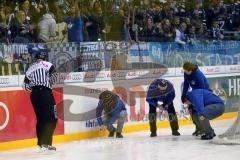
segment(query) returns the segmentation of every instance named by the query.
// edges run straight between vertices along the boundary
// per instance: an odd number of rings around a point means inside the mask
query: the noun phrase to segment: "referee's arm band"
[[[56,73],[55,67],[52,65],[49,70],[49,74],[50,76],[55,73]]]
[[[25,76],[24,81],[24,83],[29,84],[30,82],[30,80],[26,77],[28,76]]]

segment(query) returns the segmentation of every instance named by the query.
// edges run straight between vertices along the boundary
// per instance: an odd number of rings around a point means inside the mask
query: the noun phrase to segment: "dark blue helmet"
[[[48,51],[44,46],[38,45],[37,46],[29,45],[28,47],[28,51],[32,56],[33,58],[46,60]]]

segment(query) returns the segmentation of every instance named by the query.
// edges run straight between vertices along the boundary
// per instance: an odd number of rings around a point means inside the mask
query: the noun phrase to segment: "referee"
[[[29,52],[36,58],[36,62],[32,64],[27,71],[25,76],[24,83],[24,89],[32,91],[30,96],[31,102],[35,112],[37,121],[36,126],[36,132],[38,141],[38,145],[42,151],[55,151],[56,149],[52,144],[52,139],[54,131],[56,127],[57,121],[56,109],[56,105],[54,97],[52,93],[52,85],[56,82],[57,74],[54,67],[52,63],[46,61],[47,51],[43,47],[34,47],[30,48]]]

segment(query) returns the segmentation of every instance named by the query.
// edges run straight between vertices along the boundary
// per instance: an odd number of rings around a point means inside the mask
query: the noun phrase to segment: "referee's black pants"
[[[52,93],[52,90],[46,87],[40,86],[35,86],[37,87],[33,87],[30,97],[31,98],[31,102],[33,106],[36,116],[37,121],[36,126],[36,131],[38,142],[37,144],[40,146],[44,144],[48,145],[52,145],[52,139],[55,128],[56,128],[57,120],[56,108],[55,101],[54,97]]]
[[[168,113],[170,125],[172,132],[172,133],[176,133],[178,130],[179,129],[178,120],[175,109],[173,103],[171,103],[168,107],[167,111]],[[150,131],[153,133],[157,131],[156,121],[157,115],[156,111],[157,107],[153,106],[154,105],[149,104],[149,117]]]

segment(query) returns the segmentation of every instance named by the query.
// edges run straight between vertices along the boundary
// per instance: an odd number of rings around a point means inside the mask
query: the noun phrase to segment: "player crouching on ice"
[[[159,108],[162,109],[167,110],[169,118],[169,120],[172,132],[172,135],[177,136],[181,135],[180,134],[178,131],[179,127],[178,125],[178,121],[177,117],[173,103],[173,101],[175,97],[175,91],[173,86],[172,83],[164,79],[155,79],[150,85],[147,93],[147,97],[146,100],[149,104],[149,121],[151,134],[150,137],[156,137],[157,135],[156,116],[157,115],[156,112],[157,107],[161,107]],[[163,103],[164,104],[160,105],[158,103],[159,101]]]
[[[192,104],[197,113],[199,119],[198,124],[199,122],[199,125],[204,132],[204,135],[201,136],[201,139],[204,140],[209,140],[216,136],[216,135],[210,124],[209,120],[215,119],[223,114],[225,110],[224,101],[212,92],[208,90],[204,89],[196,89],[186,93],[187,94],[184,103],[189,105]]]
[[[123,138],[122,134],[122,131],[125,119],[127,115],[126,109],[124,104],[119,96],[114,93],[110,91],[106,90],[107,91],[102,92],[99,97],[99,102],[96,111],[96,115],[98,123],[100,127],[100,130],[104,130],[107,128],[109,132],[109,136],[107,137],[114,137],[116,131],[116,138]],[[117,130],[113,125],[113,123],[117,120],[118,120],[117,126]],[[103,121],[102,118],[102,114],[103,110],[104,112]]]

